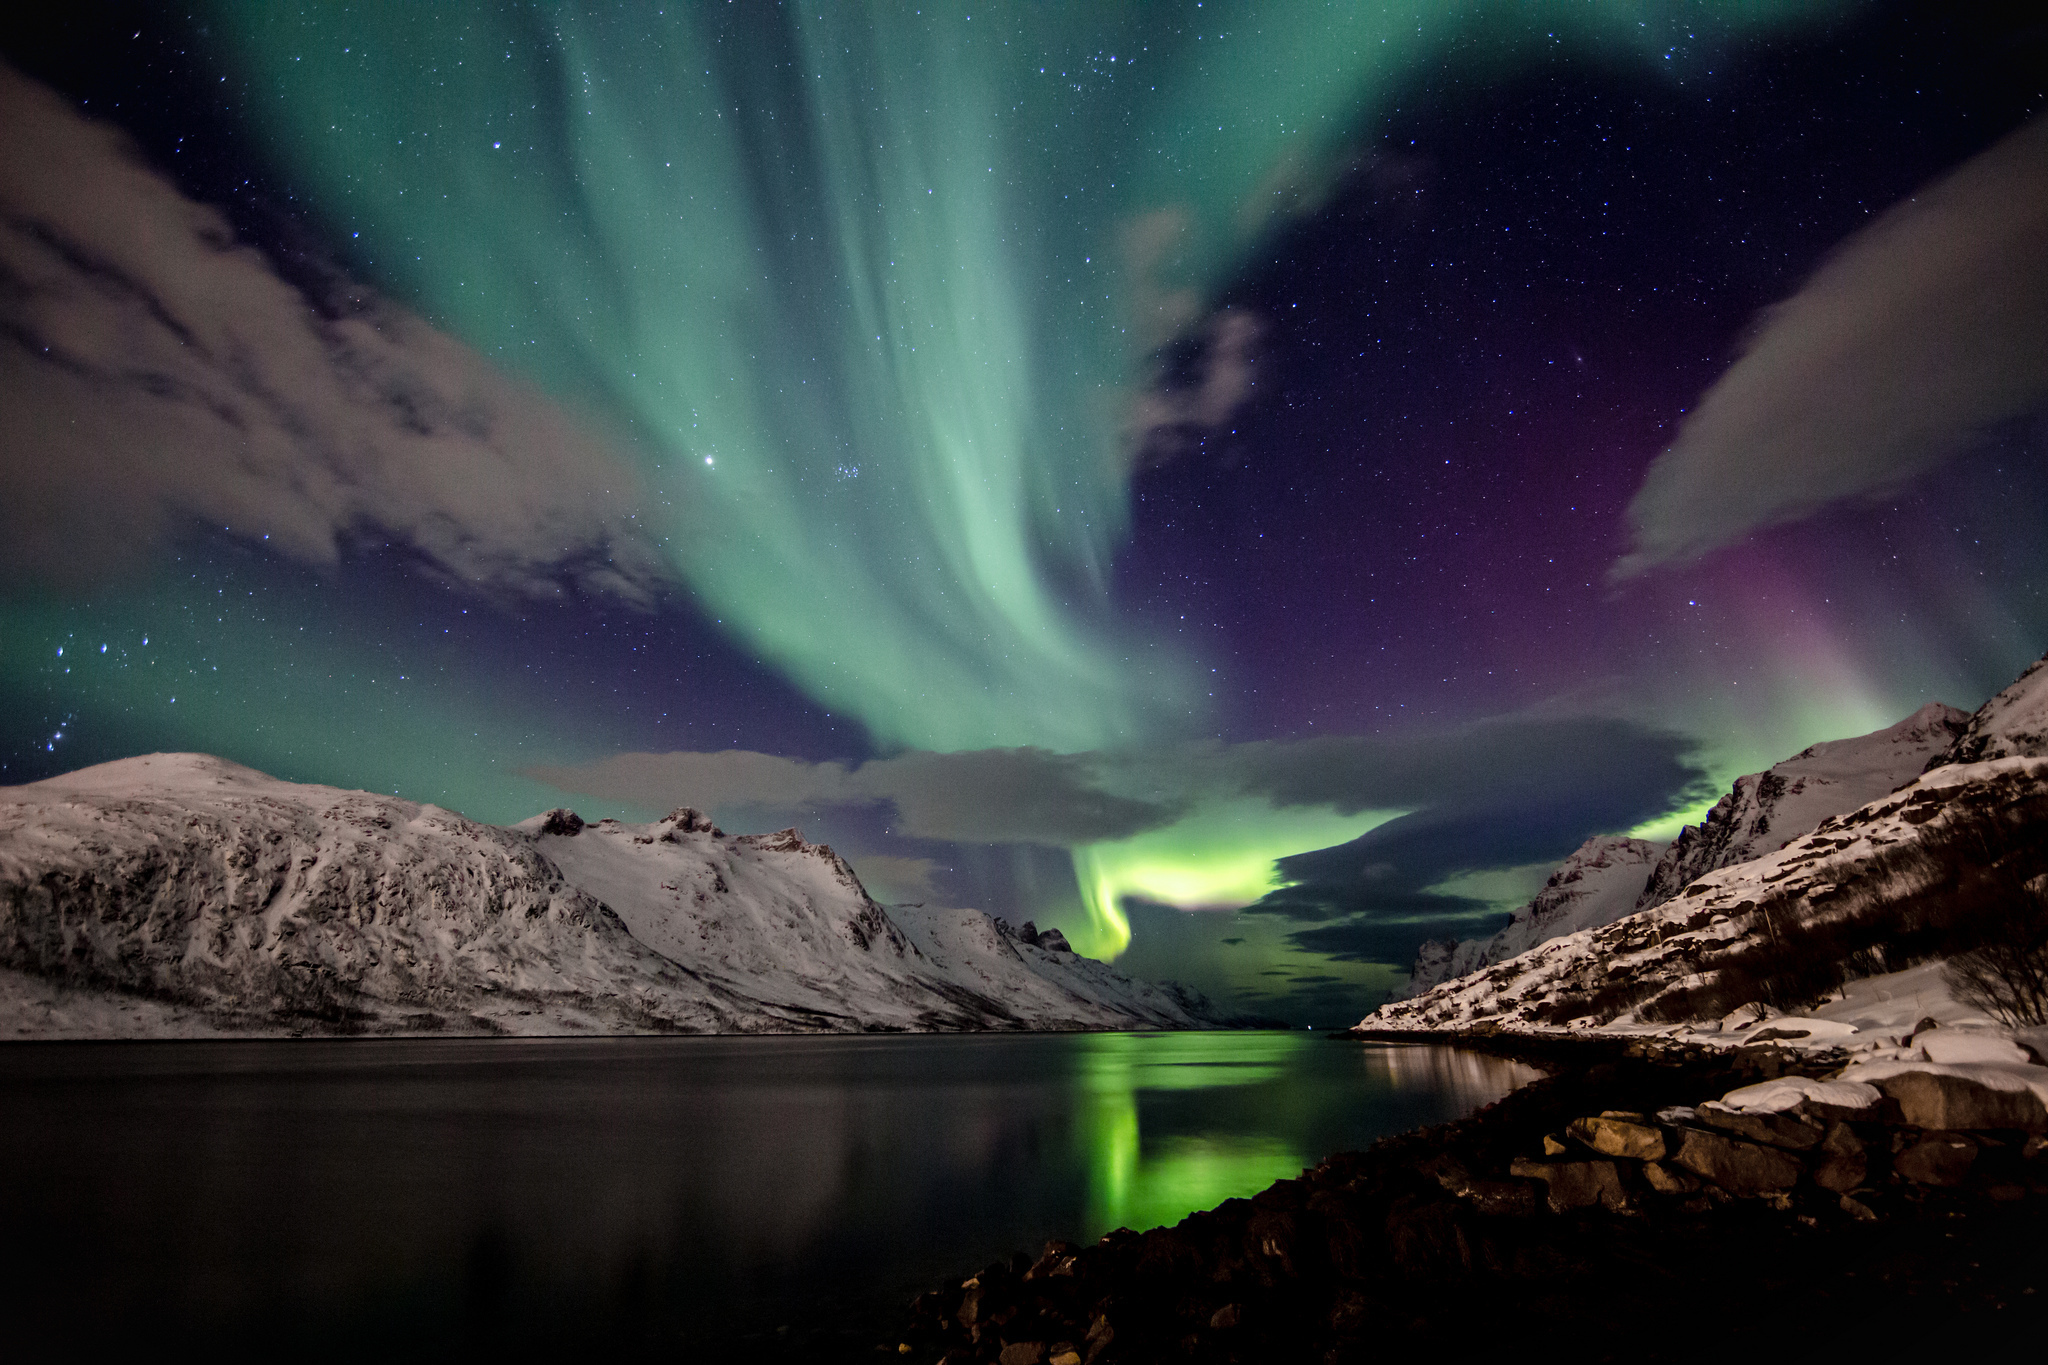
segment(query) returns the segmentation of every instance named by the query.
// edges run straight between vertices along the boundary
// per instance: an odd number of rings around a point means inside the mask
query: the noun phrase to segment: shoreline
[[[1344,1042],[1442,1044],[1513,1058],[1547,1074],[1464,1119],[1395,1135],[1163,1229],[1113,1232],[1089,1248],[1051,1242],[1036,1258],[1023,1252],[919,1296],[897,1338],[876,1348],[917,1365],[1098,1365],[1158,1361],[1351,1361],[1407,1349],[1450,1359],[1495,1359],[1517,1339],[1540,1333],[1576,1357],[1636,1361],[1721,1359],[1732,1351],[1793,1346],[1894,1352],[1910,1341],[1954,1348],[1976,1337],[2048,1328],[2048,1156],[2036,1111],[1973,1113],[1897,1084],[1860,1109],[1808,1099],[1775,1111],[1700,1107],[1747,1086],[1798,1091],[1840,1067],[1847,1054],[1752,1045],[1724,1050],[1657,1040],[1347,1030]],[[1802,1089],[1840,1100],[1839,1088]]]

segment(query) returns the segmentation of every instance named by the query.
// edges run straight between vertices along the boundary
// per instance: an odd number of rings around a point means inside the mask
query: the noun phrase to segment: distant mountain
[[[1894,725],[1859,737],[1816,744],[1764,772],[1740,777],[1700,824],[1683,829],[1653,871],[1632,909],[1643,909],[1662,903],[1708,872],[1752,860],[1812,831],[1826,818],[1848,812],[1895,789],[1919,775],[1933,759],[1949,750],[1971,721],[1970,714],[1937,702],[1928,704]]]
[[[1555,870],[1532,901],[1513,912],[1509,923],[1490,939],[1424,943],[1402,998],[1418,995],[1438,985],[1517,955],[1540,942],[1582,929],[1604,925],[1632,911],[1649,871],[1666,846],[1621,836],[1603,835],[1588,840]]]
[[[177,753],[124,760],[0,792],[0,1030],[17,1036],[171,1034],[201,1032],[706,1032],[1199,1027],[1217,1022],[1206,1000],[1181,988],[1138,982],[1072,952],[1057,933],[1014,928],[974,910],[883,909],[839,856],[792,831],[731,838],[687,808],[649,826],[585,822],[559,810],[507,830],[392,797],[284,782],[213,757]]]
[[[1813,830],[1826,818],[1847,812],[1906,783],[1955,746],[1972,721],[1968,712],[1931,702],[1898,723],[1863,736],[1813,745],[1766,771],[1739,777],[1699,825],[1685,827],[1669,847],[1608,835],[1594,837],[1562,863],[1541,892],[1492,939],[1427,943],[1420,951],[1407,988],[1396,998],[1413,998],[1436,986],[1506,959],[1550,938],[1611,923],[1630,913],[1662,903],[1708,872],[1751,860]],[[2048,713],[2048,685],[2014,716],[2030,716],[2036,746]]]

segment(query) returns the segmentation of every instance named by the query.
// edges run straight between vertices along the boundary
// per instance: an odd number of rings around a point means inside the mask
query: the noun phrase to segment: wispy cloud
[[[236,242],[227,220],[146,165],[121,132],[85,119],[50,91],[0,64],[0,411],[0,563],[51,580],[88,582],[139,563],[156,547],[196,524],[226,529],[303,562],[331,563],[354,534],[403,542],[445,576],[493,593],[548,595],[564,586],[647,601],[669,574],[632,510],[642,494],[631,467],[547,400],[504,377],[481,356],[394,304],[372,301],[332,310],[284,280],[262,254]]]
[[[1764,315],[1743,353],[1685,421],[1674,444],[1654,461],[1629,510],[1632,546],[1611,572],[1618,581],[1728,545],[1754,530],[1803,518],[1834,502],[1887,491],[1958,452],[1979,432],[2048,404],[2048,118],[2037,118],[1851,236],[1799,292]]]

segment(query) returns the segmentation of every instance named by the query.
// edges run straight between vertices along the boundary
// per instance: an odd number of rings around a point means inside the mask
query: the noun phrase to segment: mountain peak
[[[2030,665],[2014,682],[1986,702],[1968,721],[1951,745],[1928,761],[1927,770],[1954,764],[1968,764],[2009,757],[2037,757],[2048,753],[2048,655]]]

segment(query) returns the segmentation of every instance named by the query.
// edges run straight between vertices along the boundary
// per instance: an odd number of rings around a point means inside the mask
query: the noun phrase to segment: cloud
[[[854,863],[856,872],[872,897],[887,904],[924,903],[942,898],[935,880],[941,866],[933,859],[870,854],[859,857]]]
[[[1475,870],[1557,862],[1592,835],[1630,829],[1705,795],[1707,780],[1683,738],[1619,721],[1586,718],[1541,722],[1501,720],[1475,725],[1443,739],[1440,771],[1390,769],[1386,775],[1436,799],[1343,844],[1281,858],[1276,868],[1286,884],[1239,913],[1249,916],[1272,916],[1301,925],[1287,936],[1295,946],[1342,961],[1406,964],[1424,939],[1473,936],[1497,928],[1503,919],[1495,903],[1443,891],[1444,881]],[[1270,773],[1296,791],[1324,791],[1370,802],[1375,793],[1345,793],[1342,768],[1319,766]],[[1491,756],[1492,781],[1476,784],[1474,768]]]
[[[1172,799],[1140,799],[1106,789],[1097,755],[1061,755],[1033,747],[938,753],[917,750],[850,769],[839,763],[814,763],[745,751],[623,754],[580,767],[539,767],[527,774],[561,788],[650,807],[690,804],[710,808],[749,807],[788,811],[892,803],[899,815],[896,833],[910,837],[968,843],[1032,843],[1064,847],[1116,839],[1173,822],[1185,807]]]
[[[1474,920],[1455,918],[1388,920],[1367,916],[1361,916],[1334,923],[1301,930],[1289,935],[1292,942],[1305,951],[1319,954],[1336,961],[1391,964],[1404,967],[1415,960],[1421,944],[1429,940],[1467,936],[1473,932]]]
[[[1267,906],[1273,912],[1320,920],[1358,908],[1357,885],[1370,866],[1395,869],[1370,888],[1377,897],[1414,896],[1455,871],[1560,858],[1589,834],[1631,827],[1692,800],[1704,782],[1687,737],[1617,719],[1513,717],[1405,737],[1325,737],[1293,742],[1211,743],[1065,754],[1030,748],[950,752],[913,751],[851,767],[744,751],[621,754],[586,765],[532,768],[524,774],[563,789],[658,810],[678,805],[791,812],[889,804],[896,812],[893,835],[949,842],[1083,848],[1174,825],[1198,810],[1258,797],[1275,808],[1328,808],[1345,815],[1371,810],[1410,810],[1359,840],[1280,861],[1296,899]],[[1435,911],[1478,903],[1430,896]]]
[[[190,200],[144,162],[120,131],[83,119],[55,94],[0,63],[0,411],[0,564],[47,579],[85,584],[141,564],[153,549],[196,524],[225,529],[303,562],[329,564],[355,535],[402,541],[445,576],[495,594],[548,595],[570,582],[582,589],[647,602],[670,575],[630,510],[641,493],[632,469],[545,399],[508,380],[477,354],[400,308],[372,300],[339,310],[287,283],[260,252],[238,244],[220,212]]]
[[[1674,444],[1654,461],[1629,509],[1632,546],[1611,571],[1617,581],[1727,545],[1754,530],[1803,518],[1836,501],[1885,492],[1953,455],[1986,429],[2048,403],[2048,118],[2037,118],[1850,237],[1796,295],[1765,313],[1743,353],[1685,421]]]
[[[1137,467],[1160,463],[1186,450],[1204,433],[1222,425],[1253,395],[1258,343],[1263,329],[1256,317],[1246,312],[1227,310],[1213,316],[1195,358],[1195,372],[1186,383],[1172,383],[1164,372],[1134,398],[1126,423],[1126,442]]]

